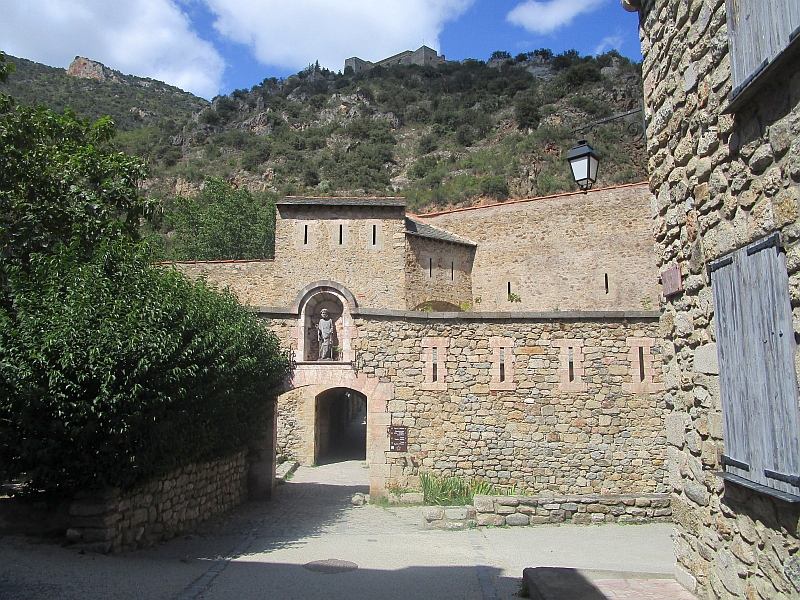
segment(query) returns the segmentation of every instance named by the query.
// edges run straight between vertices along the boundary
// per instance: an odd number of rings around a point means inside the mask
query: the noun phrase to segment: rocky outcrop
[[[106,67],[101,63],[82,57],[76,56],[70,65],[67,70],[67,74],[75,77],[100,81],[106,81],[108,78],[114,81],[118,81],[111,70]]]

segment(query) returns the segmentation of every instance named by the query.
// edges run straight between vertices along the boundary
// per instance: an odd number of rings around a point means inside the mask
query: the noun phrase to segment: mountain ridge
[[[67,72],[9,56],[19,67],[4,90],[25,104],[32,96],[54,110],[62,110],[69,98],[76,100],[78,113],[96,119],[104,110],[119,124],[118,148],[147,160],[152,176],[143,186],[144,193],[159,198],[197,194],[207,176],[220,176],[234,186],[275,194],[325,195],[402,194],[408,198],[410,211],[425,211],[575,190],[564,154],[578,139],[575,128],[598,119],[637,108],[641,102],[640,66],[613,51],[596,57],[581,57],[575,50],[556,55],[543,49],[512,56],[498,51],[486,62],[471,59],[432,66],[405,65],[378,67],[362,73],[333,73],[315,64],[285,79],[268,78],[250,88],[215,97],[211,103],[161,82],[124,75],[88,58],[77,57]],[[600,186],[641,181],[646,178],[642,141],[625,135],[626,124],[638,128],[635,117],[601,126],[588,137],[601,156]],[[47,94],[40,80],[56,82],[56,93]]]

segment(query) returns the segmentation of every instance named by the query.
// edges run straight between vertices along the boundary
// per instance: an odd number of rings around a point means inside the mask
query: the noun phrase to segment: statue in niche
[[[317,326],[317,331],[319,346],[319,360],[333,360],[334,356],[333,352],[335,339],[335,326],[327,308],[322,308],[320,316],[320,320]]]

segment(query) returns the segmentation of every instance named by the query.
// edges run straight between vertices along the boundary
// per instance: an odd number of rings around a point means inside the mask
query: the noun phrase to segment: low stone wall
[[[566,522],[576,524],[670,522],[672,518],[670,494],[645,494],[641,495],[589,495],[556,497],[504,496],[475,495],[472,506],[458,507],[426,507],[423,512],[424,519],[423,526],[428,529],[461,529],[471,526],[520,526]]]
[[[245,451],[231,457],[198,465],[191,465],[177,469],[163,478],[125,492],[116,489],[100,493],[84,493],[77,495],[70,507],[67,539],[89,551],[104,553],[148,547],[191,528],[204,521],[241,503],[247,496],[248,465]]]

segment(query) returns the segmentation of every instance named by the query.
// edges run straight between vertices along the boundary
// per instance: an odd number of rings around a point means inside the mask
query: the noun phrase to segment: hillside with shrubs
[[[151,176],[143,183],[146,195],[170,205],[175,196],[196,197],[208,177],[219,177],[237,188],[274,195],[398,194],[407,196],[410,208],[416,211],[564,192],[576,189],[564,157],[577,139],[585,136],[602,157],[598,186],[645,180],[644,143],[625,134],[626,126],[641,123],[641,113],[587,132],[572,132],[575,127],[641,106],[640,66],[613,51],[593,57],[570,51],[555,55],[545,48],[514,56],[496,51],[488,61],[446,62],[437,68],[412,65],[375,68],[358,74],[332,72],[315,64],[285,79],[268,78],[257,85],[206,101],[179,95],[170,86],[146,85],[121,75],[105,81],[78,79],[59,70],[16,59],[17,71],[9,79],[8,92],[24,103],[36,101],[58,111],[68,104],[81,116],[96,118],[98,109],[110,115],[120,128],[115,147],[147,161]],[[32,69],[46,85],[33,86]]]

